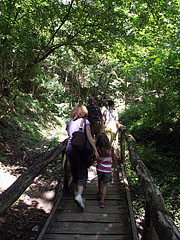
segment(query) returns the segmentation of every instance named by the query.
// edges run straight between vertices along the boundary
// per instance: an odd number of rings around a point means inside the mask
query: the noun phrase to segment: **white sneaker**
[[[77,197],[76,195],[75,200],[79,205],[83,210],[84,208],[84,203],[82,198],[81,195],[77,194]]]

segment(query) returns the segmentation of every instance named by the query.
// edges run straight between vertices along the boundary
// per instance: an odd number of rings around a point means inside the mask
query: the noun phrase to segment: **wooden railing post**
[[[153,223],[150,212],[150,208],[148,203],[146,200],[145,207],[145,219],[143,229],[143,235],[142,240],[159,240],[159,238],[156,231],[155,230],[154,225],[153,227]]]
[[[66,193],[68,192],[68,167],[67,164],[68,166],[67,160],[67,156],[64,152],[63,159],[63,192]]]
[[[64,193],[68,193],[69,191],[69,187],[71,183],[72,180],[70,167],[68,159],[66,154],[64,152],[63,159],[63,187],[64,185],[63,190]]]
[[[121,162],[124,166],[125,160],[125,134],[122,128],[121,130],[120,145],[121,160]]]

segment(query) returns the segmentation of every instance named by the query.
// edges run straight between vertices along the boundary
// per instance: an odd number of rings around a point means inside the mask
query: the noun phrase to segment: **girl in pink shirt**
[[[101,199],[99,207],[104,208],[104,202],[106,195],[107,191],[107,187],[108,183],[112,181],[112,163],[113,161],[116,165],[117,163],[117,162],[114,155],[109,141],[107,135],[103,132],[102,132],[98,134],[96,142],[96,146],[99,154],[99,158],[97,161],[97,166],[96,166],[98,177],[98,188],[99,190],[98,195]]]

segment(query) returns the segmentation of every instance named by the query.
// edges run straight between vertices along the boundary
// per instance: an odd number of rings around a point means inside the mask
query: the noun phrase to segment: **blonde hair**
[[[88,115],[88,111],[86,107],[82,104],[78,104],[73,110],[71,114],[73,120],[75,120],[79,118],[83,118],[87,116]]]
[[[111,149],[111,146],[109,140],[107,136],[104,132],[100,132],[97,136],[96,141],[96,146],[99,153],[100,154],[104,154],[102,155],[108,154],[110,149]]]

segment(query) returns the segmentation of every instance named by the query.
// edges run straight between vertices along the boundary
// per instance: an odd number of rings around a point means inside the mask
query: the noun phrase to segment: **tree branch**
[[[48,47],[58,32],[64,24],[68,18],[70,14],[70,12],[73,6],[73,4],[75,0],[71,0],[71,4],[70,5],[67,13],[64,17],[60,25],[56,30],[52,36],[51,37],[49,41],[46,46],[47,47]]]

